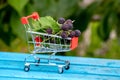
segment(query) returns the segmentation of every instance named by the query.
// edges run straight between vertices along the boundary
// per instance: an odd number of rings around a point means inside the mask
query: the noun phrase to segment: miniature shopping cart
[[[25,28],[27,40],[28,46],[29,51],[33,54],[31,54],[25,58],[25,65],[24,69],[26,72],[30,70],[30,65],[35,65],[40,66],[38,65],[49,66],[56,66],[58,67],[58,71],[59,73],[63,73],[64,69],[64,67],[67,71],[70,67],[70,62],[67,60],[62,60],[58,58],[56,58],[52,57],[56,55],[56,53],[61,52],[66,52],[72,50],[77,47],[78,43],[78,37],[68,38],[64,38],[64,40],[61,36],[49,34],[48,33],[38,32],[34,31],[32,26],[34,26],[30,24],[30,20],[28,20],[28,18],[32,18],[30,19],[38,22],[39,20],[39,16],[37,12],[32,13],[34,14],[24,17],[21,18],[21,21]],[[51,53],[49,57],[48,55],[48,58],[38,57],[35,55],[37,53]],[[26,59],[30,58],[31,60],[31,56],[34,60],[34,62],[30,62]],[[53,40],[56,42],[51,42],[51,40]],[[44,62],[40,61],[42,60],[46,61]],[[57,63],[59,62],[63,63],[61,64]]]

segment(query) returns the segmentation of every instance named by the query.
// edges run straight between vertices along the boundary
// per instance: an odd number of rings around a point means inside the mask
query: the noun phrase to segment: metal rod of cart
[[[56,53],[61,52],[66,52],[72,50],[77,47],[78,43],[78,37],[69,38],[68,36],[68,38],[64,38],[64,40],[62,37],[55,34],[53,35],[54,34],[49,34],[41,32],[37,32],[32,29],[32,25],[30,24],[28,19],[31,18],[35,21],[39,21],[39,16],[37,12],[34,12],[34,13],[28,16],[24,17],[21,18],[21,21],[25,28],[27,40],[28,46],[28,50],[33,54],[31,54],[25,58],[25,65],[24,69],[26,72],[30,70],[30,65],[34,65],[39,66],[39,65],[48,66],[56,66],[58,67],[58,71],[59,73],[63,73],[65,67],[65,70],[68,70],[70,67],[70,62],[67,60],[62,60],[58,58],[54,58],[54,55],[55,57]],[[43,58],[37,57],[35,54],[38,53],[51,53],[50,57],[49,55],[48,58]],[[29,57],[33,57],[35,61],[34,62],[30,62],[26,60],[28,59],[31,58]],[[63,62],[63,64],[59,64],[55,62],[52,61],[58,61]],[[41,62],[41,60],[46,60],[46,62]]]

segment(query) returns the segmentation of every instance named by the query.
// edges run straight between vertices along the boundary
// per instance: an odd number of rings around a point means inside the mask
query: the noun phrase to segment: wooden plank
[[[89,74],[89,73],[93,74],[104,75],[112,76],[116,76],[120,77],[120,69],[118,68],[103,67],[95,66],[89,66],[79,65],[75,65],[71,63],[71,69],[67,71],[64,72],[78,74],[84,73]],[[6,60],[2,61],[1,59],[0,63],[1,67],[0,65],[0,69],[10,69],[15,70],[13,69],[18,70],[23,70],[24,66],[24,62],[20,61],[6,61],[8,60],[4,61]],[[32,66],[31,64],[31,70],[36,71],[38,70],[39,71],[45,72],[43,71],[47,72],[46,71],[50,72],[57,73],[57,67],[52,67],[48,66],[44,67],[46,66],[38,66],[40,67],[36,66]],[[53,69],[50,69],[51,68]]]
[[[71,61],[70,69],[65,71],[63,74],[58,74],[57,71],[57,67],[46,66],[31,66],[31,70],[29,72],[25,72],[23,71],[24,65],[24,58],[29,55],[27,54],[20,54],[12,53],[0,52],[1,56],[0,57],[0,79],[13,79],[11,80],[24,79],[22,80],[29,79],[33,80],[36,79],[44,79],[48,80],[51,79],[60,80],[58,79],[66,80],[70,79],[71,80],[86,80],[90,79],[99,80],[110,80],[108,79],[115,80],[119,80],[120,78],[120,61],[118,60],[99,59],[88,58],[76,57],[70,57],[56,56],[63,59],[67,59]],[[44,57],[49,57],[44,55],[39,55],[37,56]]]
[[[116,67],[120,68],[120,60],[106,59],[93,58],[89,58],[77,57],[72,57],[60,56],[56,56],[56,58],[60,58],[65,60],[69,60],[69,61],[73,63],[71,64],[75,64],[78,65],[76,64],[80,65],[93,66],[97,66],[106,67],[104,66],[109,67]],[[15,54],[17,53],[9,53],[11,52],[7,53],[5,52],[0,52],[1,56],[0,55],[0,60],[11,60],[20,61],[24,61],[24,58],[28,56],[29,55],[31,54],[21,53],[23,54],[19,53]],[[47,57],[49,56],[43,55],[37,55],[37,56],[42,58]]]
[[[65,80],[69,80],[67,79],[74,80],[82,80],[80,79],[87,80],[92,80],[90,79],[94,80],[92,79],[97,80],[99,80],[97,79],[102,80],[111,80],[109,79],[114,80],[119,80],[120,78],[120,77],[114,76],[99,75],[91,74],[83,74],[85,73],[77,74],[68,73],[60,74],[55,73],[45,72],[35,71],[25,72],[21,70],[11,70],[7,69],[9,70],[5,69],[7,70],[0,70],[2,73],[1,75],[0,73],[0,79],[1,77],[4,78],[8,78],[6,77],[10,78],[14,78],[25,79],[29,78],[27,79],[53,79],[62,80],[60,79]]]

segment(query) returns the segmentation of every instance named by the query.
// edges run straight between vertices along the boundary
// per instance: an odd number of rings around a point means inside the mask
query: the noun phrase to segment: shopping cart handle
[[[70,49],[73,50],[78,46],[78,37],[73,37],[71,40],[71,42]]]
[[[23,24],[28,24],[29,23],[28,19],[31,18],[35,20],[38,20],[39,18],[39,14],[37,12],[33,12],[31,15],[24,17],[21,18],[22,25]]]

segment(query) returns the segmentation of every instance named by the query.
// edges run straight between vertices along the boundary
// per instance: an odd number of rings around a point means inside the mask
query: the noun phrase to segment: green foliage
[[[117,14],[118,14],[120,10],[117,8],[120,7],[120,1],[118,0],[108,0],[104,1],[105,0],[101,1],[100,6],[99,6],[97,11],[96,12],[98,15],[99,13],[102,18],[100,23],[101,23],[98,28],[98,34],[101,39],[105,41],[109,39],[109,37],[111,30],[117,26],[117,23],[118,19]]]
[[[107,53],[105,54],[106,58],[119,59],[120,59],[120,44],[118,43],[118,39],[112,39],[114,40],[109,40],[106,45],[109,46],[108,49]]]
[[[84,29],[85,31],[87,27],[91,20],[93,15],[94,15],[96,9],[99,5],[99,3],[97,1],[93,3],[88,6],[84,9],[78,9],[82,11],[81,12],[80,11],[78,15],[73,15],[69,18],[71,18],[75,20],[74,25],[76,28],[76,29],[79,28],[83,33]]]
[[[100,23],[98,22],[92,22],[89,24],[91,32],[90,38],[90,42],[91,41],[89,46],[87,50],[87,53],[89,53],[85,55],[90,56],[94,56],[95,52],[95,50],[101,48],[101,44],[102,42],[100,38],[97,33],[98,33],[97,28],[98,28]]]
[[[90,46],[92,47],[99,48],[100,46],[101,41],[100,38],[97,33],[97,29],[99,24],[99,22],[93,22],[90,24],[91,32],[91,41]]]
[[[12,31],[13,35],[14,34],[21,39],[25,41],[26,40],[25,35],[25,30],[23,26],[20,21],[20,17],[16,12],[12,12],[10,20],[10,24]]]
[[[50,16],[44,16],[46,17],[41,17],[38,22],[34,21],[33,24],[34,28],[36,31],[41,30],[46,30],[47,28],[51,28],[53,31],[53,33],[57,33],[60,29],[59,25],[58,25],[57,21],[56,21]]]
[[[118,39],[116,38],[107,40],[106,42],[103,42],[100,37],[99,37],[97,33],[98,33],[97,30],[99,26],[100,22],[92,22],[88,25],[90,25],[91,34],[90,39],[91,43],[90,41],[90,45],[88,45],[85,56],[90,57],[92,56],[93,57],[105,58],[103,57],[107,58],[111,58],[116,59],[114,58],[119,59],[120,59],[120,53],[119,55],[120,51],[120,48],[119,50],[120,44],[118,43]]]
[[[8,4],[12,7],[20,14],[24,8],[26,4],[27,4],[29,0],[7,0]]]

